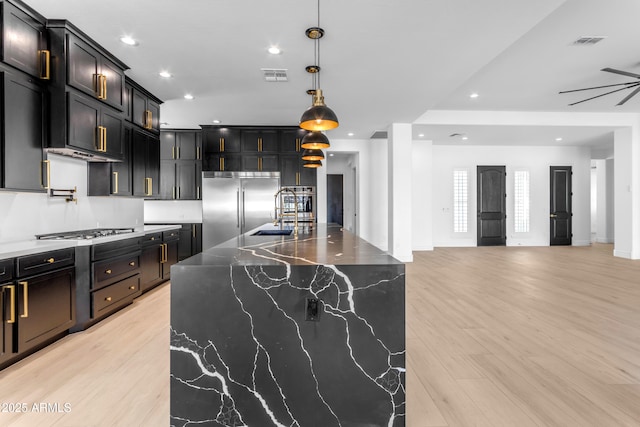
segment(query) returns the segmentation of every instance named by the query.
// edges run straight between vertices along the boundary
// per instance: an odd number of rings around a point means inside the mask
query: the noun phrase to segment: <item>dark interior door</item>
[[[572,174],[572,168],[569,166],[550,166],[550,245],[572,245],[572,184],[571,180]]]
[[[327,174],[327,222],[343,225],[343,175],[339,174]]]
[[[498,246],[506,244],[506,217],[505,166],[477,166],[477,246]]]

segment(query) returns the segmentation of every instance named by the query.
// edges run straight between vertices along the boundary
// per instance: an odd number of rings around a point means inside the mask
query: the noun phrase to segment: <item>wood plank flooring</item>
[[[414,262],[407,265],[407,425],[413,427],[494,426],[546,426],[579,427],[640,426],[640,262],[612,257],[612,245],[597,244],[590,247],[531,247],[439,248],[432,252],[414,252]],[[0,412],[0,426],[168,426],[169,398],[169,364],[168,337],[170,285],[166,284],[139,299],[133,305],[84,332],[71,335],[0,373],[0,403],[48,404],[51,411],[57,402],[60,412],[18,414]],[[70,404],[70,412],[64,412],[64,403]]]

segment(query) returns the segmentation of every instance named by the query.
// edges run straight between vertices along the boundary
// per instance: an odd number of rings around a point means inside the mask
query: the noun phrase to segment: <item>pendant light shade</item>
[[[306,161],[303,165],[303,167],[308,168],[318,168],[322,167],[322,163],[320,160],[316,160],[314,161]]]
[[[313,97],[313,105],[304,112],[300,120],[300,127],[307,130],[314,131],[330,130],[338,127],[339,125],[338,119],[336,115],[330,108],[325,105],[322,90],[317,88]]]
[[[330,144],[328,139],[322,132],[318,131],[314,131],[306,134],[303,138],[301,142],[301,147],[304,149],[322,149],[329,148]]]
[[[301,157],[303,160],[310,161],[314,161],[323,160],[324,158],[324,154],[322,150],[316,149],[305,149]]]

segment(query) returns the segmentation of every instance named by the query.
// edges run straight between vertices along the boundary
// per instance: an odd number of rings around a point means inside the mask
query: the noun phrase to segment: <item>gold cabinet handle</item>
[[[132,286],[129,287],[130,290],[135,290],[136,288],[136,287],[132,285]]]
[[[197,146],[196,149],[196,159],[199,160],[201,159],[201,147]]]
[[[118,186],[118,173],[119,172],[116,171],[112,172],[114,180],[114,187],[113,194],[118,194],[119,191]]]
[[[152,111],[150,110],[145,110],[144,115],[145,113],[144,122],[144,128],[149,130],[153,128],[153,118]]]
[[[50,161],[48,160],[43,160],[41,164],[40,172],[41,176],[41,186],[45,189],[50,189]],[[45,181],[46,178],[46,183]]]
[[[3,289],[8,288],[10,292],[10,315],[8,320],[7,321],[8,324],[12,324],[15,323],[15,286],[13,285],[8,285],[3,287]]]
[[[224,138],[220,138],[219,143],[220,141],[220,151],[223,152],[225,151],[225,140]]]
[[[300,172],[296,172],[296,185],[300,185]]]
[[[107,100],[107,76],[103,74],[99,74],[98,76],[99,80],[100,88],[98,96],[99,99]]]
[[[192,224],[192,237],[195,238],[196,238],[196,228],[195,224]]]
[[[262,159],[260,156],[258,159],[258,171],[262,171]]]
[[[174,199],[175,201],[176,197],[176,187],[174,187],[176,186],[172,187],[172,199]]]
[[[148,196],[152,196],[153,186],[152,179],[151,177],[147,177],[146,179],[145,177],[145,184],[146,188],[145,189],[145,195]]]
[[[48,259],[43,260],[51,264],[55,262],[55,259],[52,257]]]
[[[262,150],[262,138],[260,138],[262,137],[258,138],[258,151],[261,152]]]
[[[23,286],[23,296],[24,302],[23,300],[24,313],[19,317],[24,318],[28,318],[29,314],[28,313],[28,282],[26,281],[22,281],[17,283],[20,283],[18,284]]]
[[[200,199],[200,186],[197,186],[196,189],[196,199]]]
[[[300,138],[296,138],[296,152],[299,152],[300,150],[301,139]]]
[[[109,302],[112,301],[112,297],[107,297],[106,296],[105,301]]]
[[[171,148],[172,154],[172,159],[173,159],[177,158],[175,156],[175,146],[172,146],[172,150]]]
[[[112,274],[112,270],[110,269],[108,269],[104,272],[107,274]]]
[[[150,240],[153,241],[155,240],[155,237],[151,237]]]
[[[224,171],[225,169],[225,161],[224,157],[220,157],[219,161],[220,165],[220,171]]]
[[[50,80],[50,50],[38,50],[38,54],[40,74],[39,78],[45,80]]]
[[[135,266],[135,261],[134,263],[133,261],[128,264],[131,266]]]
[[[550,214],[550,218],[557,218],[557,215],[555,214]]]
[[[98,142],[97,151],[102,152],[106,152],[107,150],[107,131],[106,127],[102,126],[98,126],[97,128],[98,138]]]

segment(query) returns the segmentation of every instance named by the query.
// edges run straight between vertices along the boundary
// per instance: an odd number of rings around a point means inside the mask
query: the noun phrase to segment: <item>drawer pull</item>
[[[12,324],[15,323],[15,302],[16,304],[15,286],[13,285],[9,285],[2,288],[3,289],[7,288],[10,292],[10,317],[7,321],[8,324]]]
[[[105,271],[106,274],[110,274],[113,272],[111,271],[113,270],[109,269]]]
[[[24,313],[19,317],[24,318],[28,318],[29,316],[29,311],[28,306],[29,302],[28,291],[28,282],[26,281],[17,282],[20,283],[18,284],[23,286],[23,303]]]
[[[51,264],[55,262],[55,260],[52,256],[51,258],[44,260],[47,262]]]
[[[135,261],[134,263],[133,261],[128,264],[131,266],[135,266]]]
[[[151,237],[150,240],[154,241],[155,239],[155,237]]]
[[[106,296],[105,301],[109,302],[112,301],[112,297],[107,297]]]
[[[137,288],[134,286],[130,286],[129,288],[130,290],[134,290]]]

